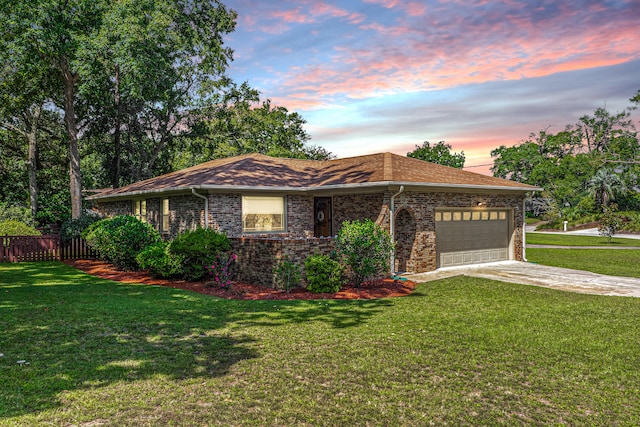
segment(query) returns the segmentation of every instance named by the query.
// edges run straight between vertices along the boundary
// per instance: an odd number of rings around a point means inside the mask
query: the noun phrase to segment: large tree
[[[190,109],[209,102],[217,90],[232,51],[223,47],[222,36],[234,29],[236,15],[216,0],[49,0],[37,2],[20,0],[13,2],[3,2],[0,6],[0,51],[3,59],[11,57],[15,68],[11,73],[24,73],[23,63],[38,70],[38,75],[51,76],[42,86],[45,97],[50,99],[64,111],[64,120],[69,147],[70,190],[73,218],[78,217],[82,211],[79,139],[80,127],[99,124],[113,133],[115,155],[125,107],[136,106],[127,111],[129,123],[138,122],[138,133],[150,139],[154,147],[149,154],[148,162],[153,163],[171,139],[173,132],[181,127]],[[111,182],[118,184],[116,175]]]
[[[324,148],[306,144],[311,139],[304,128],[305,120],[297,112],[290,112],[284,107],[273,105],[270,99],[261,100],[258,91],[244,83],[240,85],[231,84],[220,98],[219,102],[211,104],[201,111],[190,133],[183,138],[178,150],[171,153],[171,169],[180,169],[212,159],[256,152],[277,157],[283,157],[322,160],[332,158],[332,154]]]
[[[626,195],[625,189],[634,187],[638,185],[640,158],[640,147],[636,130],[628,110],[622,112],[612,113],[603,108],[597,108],[593,115],[583,115],[576,125],[568,125],[563,131],[553,134],[546,130],[531,135],[529,139],[513,146],[502,146],[490,152],[495,161],[492,169],[494,176],[514,180],[546,188],[545,196],[561,210],[571,210],[580,205],[580,210],[600,211],[613,197]],[[628,204],[624,199],[620,199],[621,206],[633,208],[636,203],[631,199]]]
[[[407,153],[408,157],[419,159],[430,162],[461,169],[464,167],[465,159],[464,152],[456,153],[451,152],[452,148],[451,144],[447,144],[443,141],[440,141],[432,146],[429,141],[424,141],[422,146],[416,145],[416,148],[411,152]]]

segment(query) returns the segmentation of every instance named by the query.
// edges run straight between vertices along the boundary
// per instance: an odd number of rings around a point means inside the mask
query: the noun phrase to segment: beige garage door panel
[[[436,213],[436,247],[438,263],[438,267],[472,264],[505,260],[509,258],[508,250],[509,240],[508,211],[449,211],[443,210]]]
[[[488,249],[476,251],[466,251],[446,253],[440,253],[439,267],[445,267],[461,265],[475,264],[506,260],[508,260],[508,248],[501,248],[499,249]]]

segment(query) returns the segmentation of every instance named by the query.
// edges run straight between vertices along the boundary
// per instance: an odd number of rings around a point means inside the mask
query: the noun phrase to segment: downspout
[[[527,258],[526,257],[526,217],[525,213],[526,205],[526,198],[523,198],[522,207],[522,216],[523,220],[522,225],[522,256],[523,262],[528,262]]]
[[[391,252],[390,263],[390,268],[391,276],[395,274],[395,229],[394,225],[395,221],[394,222],[395,207],[394,205],[395,197],[401,194],[404,190],[404,186],[401,185],[398,192],[391,196],[390,203],[390,233],[391,241],[394,245],[394,247]]]
[[[196,192],[195,188],[191,189],[193,195],[204,200],[205,202],[205,229],[209,229],[209,206],[208,197],[202,195]]]

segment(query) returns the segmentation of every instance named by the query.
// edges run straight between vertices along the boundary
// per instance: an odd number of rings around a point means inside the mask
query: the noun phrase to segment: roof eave
[[[221,192],[259,192],[282,193],[307,193],[311,192],[384,188],[398,186],[443,190],[449,189],[454,191],[469,190],[479,191],[526,192],[543,191],[541,187],[519,186],[496,186],[440,183],[429,183],[394,181],[381,181],[375,182],[348,184],[341,184],[299,187],[281,186],[267,187],[225,185],[196,185],[133,191],[103,195],[99,194],[87,197],[87,200],[98,201],[103,201],[137,197],[145,195],[157,195],[171,193],[189,192],[193,189],[198,190]]]

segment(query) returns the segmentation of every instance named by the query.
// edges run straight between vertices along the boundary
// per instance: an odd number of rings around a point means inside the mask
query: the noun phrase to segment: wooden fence
[[[97,253],[86,245],[85,241],[81,238],[77,238],[63,244],[59,235],[43,235],[39,236],[0,236],[0,262],[21,262],[44,261],[59,261],[71,259],[93,259],[97,258]]]

